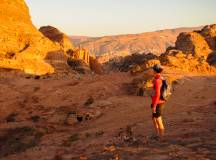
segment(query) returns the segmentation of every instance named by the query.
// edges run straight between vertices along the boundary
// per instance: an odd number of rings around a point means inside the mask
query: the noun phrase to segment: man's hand
[[[152,108],[152,113],[156,113],[156,106],[155,104]]]

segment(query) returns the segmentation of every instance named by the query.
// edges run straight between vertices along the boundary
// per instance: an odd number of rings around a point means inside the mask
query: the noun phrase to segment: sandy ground
[[[126,73],[114,73],[101,76],[95,75],[83,76],[79,75],[72,78],[43,78],[23,76],[19,76],[15,78],[13,74],[1,74],[0,81],[0,160],[7,160],[94,160],[171,160],[175,159],[198,160],[211,160],[216,159],[216,117],[216,76],[192,76],[174,75],[182,78],[174,85],[174,90],[173,94],[165,106],[164,120],[166,128],[166,137],[164,142],[160,142],[152,138],[154,132],[151,120],[150,97],[139,97],[127,95],[124,89],[124,83],[132,82],[132,77]],[[81,123],[77,121],[77,117],[82,119]]]

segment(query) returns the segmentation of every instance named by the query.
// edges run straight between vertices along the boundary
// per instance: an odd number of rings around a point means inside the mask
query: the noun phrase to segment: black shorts
[[[163,104],[158,104],[156,107],[156,113],[153,113],[152,116],[154,118],[158,118],[162,116],[164,106],[164,102]],[[154,105],[151,105],[151,109],[153,106]]]

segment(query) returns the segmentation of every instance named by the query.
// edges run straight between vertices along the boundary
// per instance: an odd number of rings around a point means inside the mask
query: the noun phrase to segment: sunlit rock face
[[[211,53],[211,49],[209,48],[208,44],[203,36],[196,32],[191,32],[189,33],[181,33],[178,37],[176,43],[176,48],[186,54],[191,54],[196,57],[207,56]]]
[[[40,28],[39,31],[45,36],[58,45],[61,49],[62,50],[66,52],[70,49],[73,49],[73,46],[68,36],[60,31],[56,28],[51,26],[44,26]]]
[[[201,34],[206,40],[212,50],[216,50],[216,24],[211,24],[213,25],[208,25],[203,28],[200,33],[201,33]]]
[[[0,67],[2,68],[17,69],[22,70],[28,73],[32,74],[41,75],[54,72],[53,66],[46,64],[43,60],[46,56],[48,52],[59,49],[56,45],[47,38],[40,33],[32,23],[30,17],[29,10],[24,0],[0,0],[0,17],[1,21],[0,30]]]

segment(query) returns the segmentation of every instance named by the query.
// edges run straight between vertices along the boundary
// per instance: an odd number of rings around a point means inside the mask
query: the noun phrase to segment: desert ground
[[[166,136],[163,142],[158,141],[153,138],[154,132],[153,126],[151,121],[150,96],[142,97],[130,95],[125,90],[125,84],[130,83],[134,77],[128,73],[112,73],[104,75],[79,75],[72,77],[65,77],[60,79],[56,76],[46,76],[42,77],[30,76],[14,71],[1,71],[0,84],[1,119],[0,120],[0,159],[5,160],[72,160],[162,160],[184,159],[189,160],[211,160],[215,159],[216,153],[215,125],[216,121],[215,117],[216,113],[216,77],[211,75],[200,75],[168,72],[166,73],[177,78],[173,88],[173,93],[166,105],[164,113],[164,119],[166,130]]]

